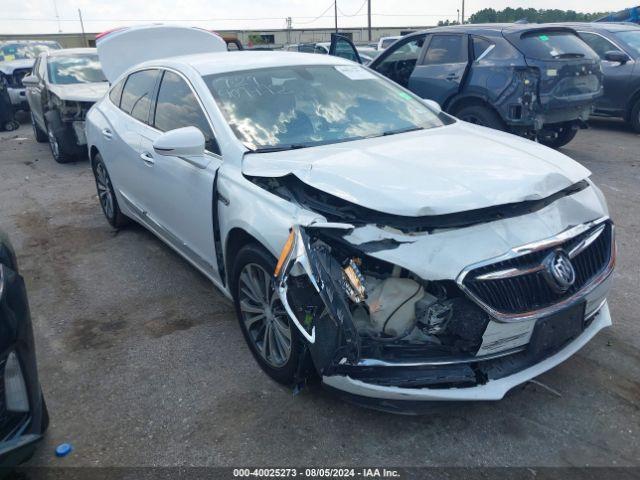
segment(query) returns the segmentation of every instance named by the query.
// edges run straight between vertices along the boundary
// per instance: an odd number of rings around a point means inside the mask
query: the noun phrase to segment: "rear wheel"
[[[120,211],[111,180],[101,155],[97,153],[92,162],[92,168],[94,175],[99,199],[102,210],[106,218],[112,227],[117,228],[121,228],[130,222],[130,219]]]
[[[504,123],[498,114],[490,108],[479,105],[471,105],[460,109],[456,114],[458,118],[464,121],[475,124],[499,130],[506,130]]]
[[[42,130],[37,124],[35,120],[33,112],[32,111],[30,115],[31,119],[31,122],[35,138],[38,143],[44,143],[48,141],[48,137],[47,133]]]
[[[634,131],[640,133],[640,99],[638,99],[634,105],[631,111],[629,122]]]
[[[567,126],[562,126],[549,133],[538,135],[538,142],[549,147],[556,149],[566,145],[575,137],[577,133],[577,129]]]
[[[273,273],[277,260],[263,248],[255,244],[249,244],[241,249],[236,257],[233,277],[234,301],[237,315],[243,335],[254,357],[262,369],[277,382],[284,384],[292,384],[295,380],[303,349],[303,343],[295,327],[290,321],[276,291],[275,279]]]

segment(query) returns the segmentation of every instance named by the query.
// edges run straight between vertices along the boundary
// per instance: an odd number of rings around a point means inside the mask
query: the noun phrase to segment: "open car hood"
[[[96,45],[103,72],[111,84],[123,73],[132,67],[144,62],[163,58],[194,54],[227,51],[227,46],[223,39],[216,34],[203,29],[192,27],[161,25],[148,25],[119,29],[103,35],[97,39]]]
[[[439,215],[545,198],[587,178],[591,172],[564,155],[533,142],[508,134],[458,122],[449,126],[397,135],[275,153],[246,154],[243,163],[243,174],[257,177],[281,177],[292,174],[308,185],[355,204],[381,212],[406,216]]]
[[[94,83],[75,84],[63,85],[48,85],[49,90],[61,99],[68,101],[91,102],[95,102],[101,99],[108,90],[109,86],[108,82],[98,82]]]

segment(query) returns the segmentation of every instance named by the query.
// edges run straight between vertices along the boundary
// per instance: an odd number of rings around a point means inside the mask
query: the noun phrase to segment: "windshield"
[[[625,31],[615,33],[616,36],[623,41],[630,47],[633,49],[635,54],[640,55],[640,29],[637,30]]]
[[[26,43],[13,43],[5,44],[0,46],[0,61],[8,61],[24,59],[34,59],[41,53],[51,50],[55,50],[60,49],[60,45],[55,42],[30,42]]]
[[[518,46],[526,56],[537,59],[548,59],[555,60],[575,58],[585,58],[594,59],[599,58],[588,45],[576,35],[570,32],[562,31],[539,31],[525,34],[521,38]]]
[[[322,144],[333,143],[436,127],[452,121],[447,117],[435,113],[419,100],[391,82],[358,65],[348,66],[327,66],[300,66],[271,68],[211,75],[204,78],[216,101],[236,135],[248,148],[255,150],[298,148]]]
[[[101,69],[101,66],[97,54],[93,55],[77,55],[65,57],[53,57],[49,58],[47,68],[50,83],[63,85],[83,83],[102,82],[107,81]]]

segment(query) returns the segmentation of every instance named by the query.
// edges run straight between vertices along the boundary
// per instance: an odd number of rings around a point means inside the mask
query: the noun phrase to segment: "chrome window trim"
[[[517,314],[500,312],[489,306],[464,285],[464,280],[471,271],[485,266],[556,246],[588,230],[609,220],[608,215],[592,221],[571,227],[549,238],[513,248],[508,252],[502,255],[470,265],[464,268],[456,278],[457,285],[467,296],[496,320],[502,322],[514,322],[540,318],[546,316],[551,315],[580,301],[611,275],[616,262],[615,229],[612,223],[612,236],[611,255],[608,264],[600,274],[573,295],[553,305],[536,310]],[[593,236],[597,237],[595,231]]]

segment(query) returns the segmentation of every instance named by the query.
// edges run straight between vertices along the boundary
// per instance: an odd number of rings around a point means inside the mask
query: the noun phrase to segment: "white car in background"
[[[102,72],[96,48],[80,48],[50,51],[40,54],[35,63],[32,73],[22,79],[27,91],[27,98],[31,112],[31,120],[35,138],[39,142],[48,142],[55,161],[61,164],[86,154],[85,116],[94,103],[103,97],[110,86]]]
[[[153,26],[119,31],[102,37],[97,45],[104,72],[113,86],[87,115],[87,140],[101,206],[108,221],[118,229],[132,219],[148,228],[202,272],[234,302],[242,332],[258,364],[275,380],[288,384],[302,382],[313,368],[325,385],[358,402],[407,411],[423,400],[492,400],[567,359],[612,322],[606,300],[615,258],[613,228],[603,195],[590,179],[590,172],[563,154],[522,138],[455,120],[391,81],[352,62],[331,56],[275,52],[227,52],[222,39],[199,29]]]
[[[40,53],[52,50],[57,50],[62,48],[57,42],[51,41],[25,40],[16,40],[0,42],[0,76],[4,77],[13,108],[16,110],[28,110],[25,88],[21,80],[30,73],[33,67],[36,58]]]
[[[389,36],[387,37],[381,37],[378,42],[377,46],[377,50],[381,51],[384,50],[390,46],[398,40],[402,38],[402,36]]]

